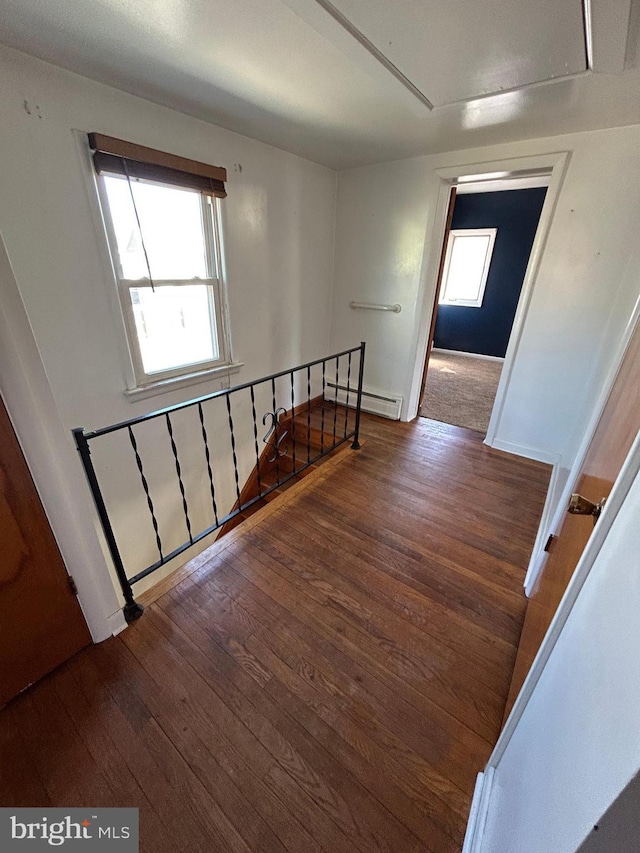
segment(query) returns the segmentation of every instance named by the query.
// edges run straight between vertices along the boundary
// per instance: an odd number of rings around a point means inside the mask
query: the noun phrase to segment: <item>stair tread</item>
[[[260,492],[273,487],[273,490],[222,527],[219,536],[223,535],[272,501],[304,477],[316,470],[335,448],[333,445],[343,440],[345,432],[345,407],[338,405],[337,409],[331,401],[326,401],[313,404],[310,413],[305,409],[297,413],[293,420],[289,417],[283,417],[280,423],[288,433],[280,449],[287,452],[276,460],[268,461],[267,452],[263,453],[260,463]],[[259,493],[255,469],[252,475],[254,479],[253,492],[245,486],[242,492],[243,501],[246,502]],[[353,430],[355,417],[351,408],[348,412],[347,432]],[[334,440],[334,412],[335,416],[335,443]],[[325,455],[318,458],[323,449]],[[307,459],[315,461],[309,465]]]

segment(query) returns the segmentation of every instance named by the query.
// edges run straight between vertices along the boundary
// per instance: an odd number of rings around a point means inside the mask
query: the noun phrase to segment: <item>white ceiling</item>
[[[581,0],[257,0],[0,0],[0,41],[68,69],[337,168],[402,157],[593,128],[640,123],[640,72],[637,67],[638,13],[634,6],[629,27],[629,0],[585,0],[593,33],[586,40],[594,68],[622,72],[626,54],[625,73],[588,73]]]

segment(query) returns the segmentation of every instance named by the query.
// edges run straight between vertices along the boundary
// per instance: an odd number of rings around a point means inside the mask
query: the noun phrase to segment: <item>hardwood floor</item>
[[[477,433],[421,419],[406,425],[369,417],[363,419],[364,448],[323,467],[248,522],[216,545],[214,557],[193,561],[194,571],[147,608],[143,618],[118,637],[84,651],[0,711],[0,805],[140,806],[142,851],[305,853],[360,851],[455,853],[460,851],[476,774],[483,767],[499,731],[525,607],[521,586],[547,488],[549,467],[485,448]]]

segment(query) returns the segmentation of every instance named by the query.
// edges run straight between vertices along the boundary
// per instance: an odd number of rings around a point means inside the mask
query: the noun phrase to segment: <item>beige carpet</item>
[[[419,414],[424,417],[486,433],[488,426],[503,363],[455,355],[449,355],[433,352],[430,359],[424,396]]]

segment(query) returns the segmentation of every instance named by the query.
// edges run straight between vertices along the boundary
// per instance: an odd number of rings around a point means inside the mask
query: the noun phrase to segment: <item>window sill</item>
[[[219,366],[183,376],[166,379],[124,390],[125,397],[131,402],[152,397],[164,393],[219,378],[226,379],[232,375],[237,374],[245,364],[241,362],[234,362],[228,365]]]

